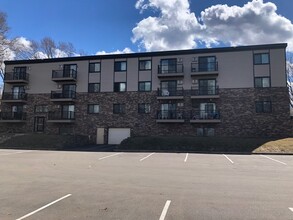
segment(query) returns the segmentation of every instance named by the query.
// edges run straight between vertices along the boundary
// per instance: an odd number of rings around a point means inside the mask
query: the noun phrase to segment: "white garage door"
[[[130,137],[130,128],[109,128],[108,135],[108,144],[119,144],[125,139],[129,137]]]

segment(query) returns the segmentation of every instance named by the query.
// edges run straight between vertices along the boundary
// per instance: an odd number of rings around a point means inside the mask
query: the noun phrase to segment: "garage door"
[[[108,135],[108,144],[119,144],[125,139],[129,137],[130,137],[130,128],[109,128]]]

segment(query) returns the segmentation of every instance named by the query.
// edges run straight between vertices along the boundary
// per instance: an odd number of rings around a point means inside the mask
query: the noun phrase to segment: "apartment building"
[[[263,45],[202,49],[107,55],[31,60],[5,61],[6,68],[0,118],[0,130],[15,132],[42,132],[52,134],[75,134],[88,135],[92,141],[99,143],[118,143],[123,139],[129,136],[170,135],[207,136],[245,136],[249,137],[262,136],[278,137],[292,135],[292,124],[290,120],[288,91],[286,84],[285,52],[287,44]]]

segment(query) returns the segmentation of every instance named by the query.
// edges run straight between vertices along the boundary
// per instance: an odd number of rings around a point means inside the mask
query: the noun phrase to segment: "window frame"
[[[139,103],[138,106],[138,113],[141,114],[150,114],[151,110],[151,106],[150,103]]]
[[[114,64],[114,72],[126,72],[127,70],[127,61],[115,61]],[[122,65],[120,64],[125,63],[125,70],[122,70]]]
[[[257,100],[259,101],[255,101],[255,109],[256,113],[260,114],[263,113],[272,113],[272,102],[269,100]],[[268,104],[269,102],[269,110],[267,111],[265,107],[265,104]]]
[[[152,89],[152,85],[151,81],[140,81],[142,82],[138,82],[138,91],[141,92],[150,92]],[[145,84],[148,83],[150,84],[150,89],[148,90],[146,90],[146,88]],[[144,88],[142,91],[140,86],[141,84],[145,85],[142,87]]]
[[[254,53],[253,56],[253,64],[256,65],[266,65],[270,64],[270,56],[269,52],[264,52],[266,53]],[[262,55],[267,55],[268,57],[268,61],[266,64],[263,60]],[[256,62],[256,56],[260,56],[260,63],[258,62]]]
[[[88,83],[88,93],[99,93],[100,91],[100,83]],[[99,91],[91,90],[90,87],[91,89],[91,85],[96,85],[94,84],[99,85]],[[94,86],[94,88],[95,88],[95,87]]]
[[[127,83],[125,82],[114,82],[113,91],[115,92],[126,92],[127,90]],[[120,86],[121,84],[125,84],[125,90],[123,91],[121,91],[121,87]],[[119,90],[117,91],[117,88],[116,90],[118,83],[119,85]]]
[[[98,104],[88,104],[88,114],[99,114],[100,112],[100,105]],[[94,111],[95,107],[96,106],[98,106],[98,112],[96,112]],[[91,111],[91,107],[94,107],[92,108],[93,110],[93,111]]]
[[[152,60],[139,60],[139,71],[148,71],[152,70]],[[148,70],[146,67],[147,65],[143,65],[144,68],[141,68],[141,63],[145,63],[146,64],[146,62],[150,62],[150,67]]]
[[[125,104],[120,103],[117,103],[113,104],[113,114],[125,114]],[[118,110],[118,111],[115,110],[119,109]]]
[[[268,75],[267,77],[254,77],[254,87],[257,88],[270,88],[271,86],[271,79]],[[269,81],[269,86],[264,86],[264,82],[263,79],[268,79]],[[259,79],[261,80],[261,86],[257,86],[256,80],[260,80]]]
[[[48,105],[35,105],[34,108],[34,113],[48,113],[49,112],[48,109]],[[41,111],[37,111],[38,106],[39,107],[41,107]]]
[[[101,72],[101,62],[93,62],[89,63],[89,73],[97,73]],[[95,64],[99,64],[99,69],[100,70],[96,71],[97,70],[91,71],[91,65],[97,65]]]

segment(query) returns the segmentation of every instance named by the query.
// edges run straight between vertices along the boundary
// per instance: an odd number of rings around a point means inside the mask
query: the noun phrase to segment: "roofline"
[[[180,50],[165,51],[147,52],[137,53],[117,54],[95,55],[87,56],[68,57],[60,58],[43,59],[21,60],[14,60],[4,61],[5,65],[14,64],[22,64],[45,63],[61,62],[74,61],[90,60],[109,59],[132,58],[139,57],[143,57],[166,56],[178,55],[193,54],[214,53],[225,52],[232,52],[252,50],[275,49],[286,49],[288,43],[279,43],[277,44],[266,44],[260,45],[238,46],[232,47],[210,48]]]

